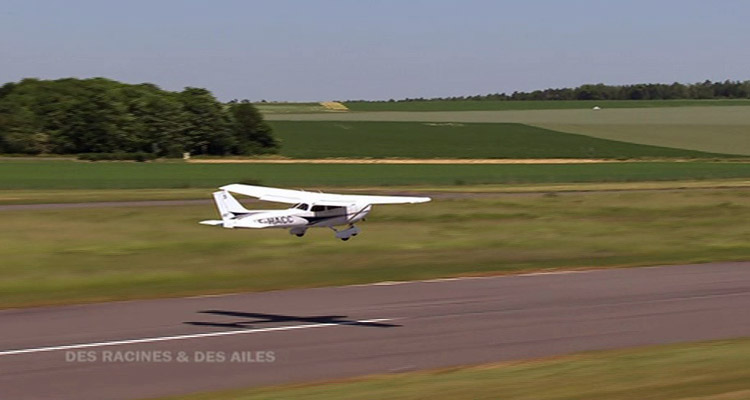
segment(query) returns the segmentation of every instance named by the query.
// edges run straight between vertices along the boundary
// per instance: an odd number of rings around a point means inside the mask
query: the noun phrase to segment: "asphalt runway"
[[[750,336],[750,262],[746,262],[456,279],[280,291],[219,296],[137,301],[0,311],[0,399],[130,399],[243,387],[342,378],[362,375],[551,356],[589,350]]]
[[[748,189],[742,186],[717,186],[719,187],[663,188],[611,189],[583,189],[501,192],[440,192],[418,191],[372,191],[367,193],[373,195],[416,196],[428,196],[436,200],[443,199],[484,198],[505,197],[540,197],[551,194],[558,195],[580,195],[610,193],[665,192],[677,192],[685,190],[696,191],[710,191],[718,189]],[[159,207],[205,205],[214,205],[214,199],[154,200],[111,201],[66,203],[13,204],[0,204],[0,211],[29,211],[55,209],[101,208],[128,207]],[[268,202],[241,197],[240,202],[250,207],[268,208]],[[206,189],[207,197],[214,190]],[[355,192],[347,192],[344,194],[359,194]]]

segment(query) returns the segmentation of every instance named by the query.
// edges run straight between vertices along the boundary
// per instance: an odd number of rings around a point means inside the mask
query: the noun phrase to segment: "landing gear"
[[[346,241],[348,240],[352,237],[356,236],[360,233],[360,229],[354,225],[350,225],[347,229],[339,231],[332,227],[331,228],[335,232],[335,237],[342,240],[342,241]]]
[[[306,228],[293,228],[291,229],[290,230],[290,234],[294,235],[298,237],[302,237],[304,236],[306,232]]]

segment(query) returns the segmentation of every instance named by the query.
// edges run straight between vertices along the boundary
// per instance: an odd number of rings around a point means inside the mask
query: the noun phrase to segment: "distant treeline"
[[[529,92],[498,93],[483,95],[429,98],[408,98],[400,100],[388,100],[389,102],[430,101],[451,101],[472,100],[477,101],[492,100],[496,101],[551,100],[665,100],[688,99],[741,99],[750,98],[750,81],[735,81],[713,82],[707,80],[701,83],[689,84],[676,83],[668,84],[644,84],[622,85],[588,84],[574,88],[548,89]]]
[[[180,92],[165,91],[152,84],[127,84],[103,78],[83,79],[70,78],[57,80],[25,79],[17,83],[8,83],[0,87],[0,152],[30,154],[131,153],[146,154],[148,159],[154,156],[180,157],[183,153],[220,155],[237,154],[253,154],[274,152],[279,148],[271,130],[255,107],[247,101],[222,104],[206,89],[188,87]]]

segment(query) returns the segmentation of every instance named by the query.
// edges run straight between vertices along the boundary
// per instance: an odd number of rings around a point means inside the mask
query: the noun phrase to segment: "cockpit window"
[[[294,208],[295,208],[307,211],[309,208],[308,204],[304,203],[300,203],[294,206]]]
[[[326,210],[327,207],[320,205],[314,205],[311,211],[316,212],[318,212]]]

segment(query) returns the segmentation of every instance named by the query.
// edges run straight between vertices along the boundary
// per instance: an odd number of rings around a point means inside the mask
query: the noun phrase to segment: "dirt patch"
[[[602,163],[625,162],[618,160],[596,159],[192,159],[187,162],[194,163],[247,163],[270,164],[296,164],[300,163],[317,164],[577,164]]]
[[[343,104],[339,102],[331,101],[327,101],[329,102],[320,102],[320,105],[324,107],[325,109],[335,111],[348,111],[349,109]]]

